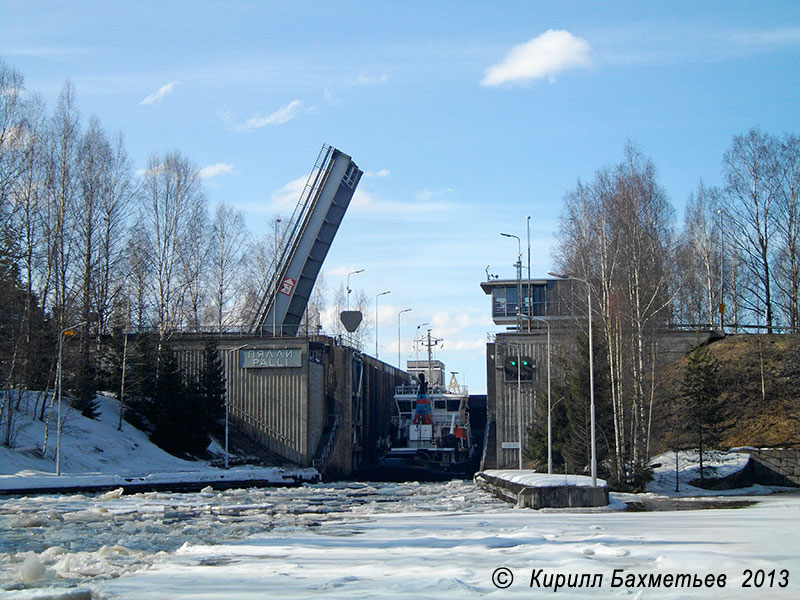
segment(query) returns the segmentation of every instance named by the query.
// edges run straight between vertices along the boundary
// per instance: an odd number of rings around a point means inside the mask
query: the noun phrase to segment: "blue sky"
[[[409,342],[419,323],[432,322],[433,334],[446,339],[437,357],[464,375],[473,392],[485,392],[484,344],[488,332],[498,331],[489,318],[489,301],[479,288],[487,266],[503,278],[514,278],[515,241],[500,237],[500,231],[519,235],[525,244],[526,216],[531,215],[532,274],[542,277],[551,267],[551,251],[563,193],[601,167],[620,161],[626,140],[632,140],[656,165],[659,178],[681,221],[684,203],[700,179],[711,185],[720,183],[720,161],[733,136],[755,126],[774,134],[800,131],[800,2],[230,2],[56,2],[0,0],[0,58],[23,73],[28,89],[40,92],[51,108],[66,78],[73,80],[84,122],[95,113],[110,134],[121,131],[137,168],[143,168],[151,153],[179,150],[202,168],[211,205],[222,200],[244,210],[253,233],[264,233],[270,216],[290,213],[323,142],[349,153],[366,174],[325,263],[326,283],[333,290],[351,270],[365,269],[350,282],[369,297],[390,289],[380,300],[380,354],[385,360],[397,361],[397,312],[403,309],[401,356],[414,359]]]

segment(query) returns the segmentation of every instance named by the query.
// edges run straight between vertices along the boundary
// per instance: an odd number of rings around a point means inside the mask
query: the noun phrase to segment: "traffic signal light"
[[[509,356],[505,358],[503,367],[504,375],[504,380],[508,382],[521,381],[532,381],[535,368],[535,364],[532,358],[525,356],[520,357],[514,356]]]
[[[521,357],[520,362],[520,381],[531,381],[533,380],[535,365],[534,361],[529,357]]]
[[[504,361],[504,377],[505,381],[509,382],[513,381],[517,381],[518,377],[518,365],[517,356],[511,357],[506,357]]]

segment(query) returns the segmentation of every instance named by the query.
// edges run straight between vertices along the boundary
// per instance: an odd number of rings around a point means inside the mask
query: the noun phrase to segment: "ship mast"
[[[431,336],[431,329],[428,329],[426,339],[423,338],[421,344],[427,348],[427,364],[426,375],[430,386],[432,382],[432,349],[440,343],[443,342],[443,338],[435,338]]]

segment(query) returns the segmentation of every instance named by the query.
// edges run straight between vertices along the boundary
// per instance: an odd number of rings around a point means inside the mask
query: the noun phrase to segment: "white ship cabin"
[[[398,441],[407,448],[446,449],[469,448],[471,442],[470,437],[468,407],[468,391],[466,386],[459,385],[453,377],[449,386],[434,385],[429,387],[428,393],[420,397],[418,384],[398,386],[394,398],[397,409],[397,415],[393,420],[397,427]]]

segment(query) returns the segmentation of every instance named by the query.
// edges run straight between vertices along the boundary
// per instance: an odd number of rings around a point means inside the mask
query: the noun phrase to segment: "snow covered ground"
[[[675,453],[670,451],[653,458],[650,463],[655,467],[653,480],[647,486],[647,491],[669,496],[704,496],[732,494],[759,494],[769,493],[773,491],[765,486],[755,485],[745,490],[713,491],[691,486],[689,482],[700,478],[699,465],[699,452],[694,449]],[[722,478],[741,470],[748,464],[750,454],[735,451],[725,452],[712,450],[703,453],[705,477],[710,478]],[[676,476],[678,480],[678,491],[676,491]]]
[[[112,397],[100,395],[98,399],[100,416],[95,420],[88,419],[70,407],[68,402],[62,401],[62,413],[63,417],[61,470],[64,474],[79,473],[127,473],[134,474],[158,472],[194,470],[198,462],[182,460],[167,453],[151,443],[147,435],[123,421],[122,431],[117,431],[119,415],[119,403]],[[0,446],[0,475],[16,474],[23,471],[55,472],[56,434],[56,410],[50,418],[46,457],[39,454],[44,437],[44,424],[33,416],[33,397],[23,400],[22,411],[15,416],[15,433],[11,448]]]
[[[0,446],[0,490],[77,488],[83,486],[126,486],[132,483],[145,484],[192,482],[251,481],[255,480],[281,482],[294,477],[311,480],[318,474],[312,469],[285,469],[250,467],[239,467],[228,470],[210,466],[208,462],[183,460],[167,453],[150,442],[148,435],[123,421],[122,431],[117,430],[119,419],[119,404],[114,397],[99,395],[99,417],[95,420],[85,418],[63,401],[62,410],[64,424],[62,428],[61,476],[56,478],[56,421],[55,410],[50,421],[46,455],[41,455],[45,424],[34,418],[33,396],[23,400],[20,413],[16,415],[12,448]],[[211,446],[221,461],[224,451],[216,443]]]
[[[698,468],[690,454],[679,455],[680,495],[704,498],[675,498],[674,458],[667,454],[655,459],[661,464],[647,494],[632,495],[612,494],[611,506],[599,509],[530,510],[514,508],[468,482],[391,484],[331,483],[289,488],[210,490],[197,493],[82,494],[0,497],[0,599],[84,598],[105,599],[317,598],[412,598],[543,597],[553,595],[554,587],[566,598],[799,598],[800,590],[800,492],[740,497],[741,489],[708,511],[694,508],[715,501],[704,496],[720,494],[688,487]],[[221,471],[198,462],[182,461],[154,448],[143,434],[126,425],[122,437],[116,430],[115,402],[104,400],[100,422],[88,422],[72,412],[66,424],[63,469],[67,480],[101,475],[188,472],[194,475]],[[0,479],[7,482],[34,477],[54,477],[52,446],[44,460],[24,450],[41,440],[42,423],[20,420],[15,451],[0,448]],[[628,512],[623,502],[644,500],[677,503],[690,510]],[[720,475],[743,466],[743,455],[714,457]],[[755,486],[747,494],[773,491]]]

